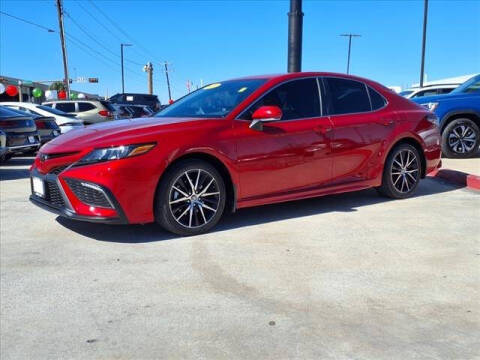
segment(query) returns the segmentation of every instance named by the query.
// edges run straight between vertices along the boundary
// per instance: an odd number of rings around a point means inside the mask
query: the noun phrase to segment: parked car
[[[86,125],[113,120],[115,116],[115,110],[108,101],[100,100],[53,100],[42,103],[42,104],[67,113],[75,114],[77,118],[83,121]]]
[[[16,153],[28,152],[37,150],[40,145],[40,139],[36,127],[35,122],[31,116],[22,115],[15,111],[4,106],[0,106],[0,130],[4,132],[6,136],[6,147],[7,149],[1,157],[0,161],[3,162],[11,158]]]
[[[459,86],[459,84],[448,84],[446,85],[434,85],[422,87],[414,88],[407,89],[400,92],[399,95],[403,96],[410,99],[420,97],[439,95],[447,94],[449,93]]]
[[[155,112],[160,110],[160,102],[157,95],[146,94],[134,93],[119,93],[109,98],[109,100],[112,104],[133,105],[143,105],[148,106]]]
[[[33,103],[23,102],[2,102],[1,105],[16,109],[30,113],[39,115],[43,116],[54,117],[57,125],[59,126],[61,133],[64,133],[74,129],[83,128],[84,124],[81,119],[77,119],[75,114],[70,114],[54,108],[47,106]]]
[[[66,134],[45,145],[36,158],[31,170],[33,192],[30,198],[34,203],[69,218],[87,221],[109,223],[147,223],[155,221],[171,232],[182,235],[193,235],[208,231],[218,222],[225,211],[259,205],[374,187],[383,195],[398,199],[412,196],[420,181],[426,174],[440,166],[440,136],[435,115],[423,107],[394,93],[376,82],[348,75],[327,73],[292,73],[285,75],[252,77],[210,84],[178,100],[153,117],[100,124]]]
[[[7,107],[23,116],[30,116],[34,119],[37,130],[40,137],[40,142],[42,145],[60,135],[60,129],[56,123],[54,117],[45,116],[39,115],[35,113],[27,111],[17,110],[19,109],[9,106]]]
[[[8,151],[8,149],[6,145],[6,138],[7,140],[6,133],[2,130],[0,130],[0,162],[2,162],[3,158],[3,157]]]
[[[480,75],[473,77],[447,95],[425,97],[412,99],[416,103],[421,104],[437,115],[442,135],[442,150],[444,155],[451,158],[466,158],[474,156],[478,154],[480,143]]]
[[[140,105],[130,105],[126,107],[131,111],[132,115],[131,117],[133,118],[148,117],[152,116],[154,113],[148,106]]]

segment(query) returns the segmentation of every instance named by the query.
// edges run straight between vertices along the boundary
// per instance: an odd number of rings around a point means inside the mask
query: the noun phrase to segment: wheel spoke
[[[405,173],[415,182],[416,181],[416,177],[415,177],[410,173]]]
[[[193,226],[192,225],[192,220],[193,210],[193,206],[190,206],[189,209],[190,209],[189,216],[189,227]]]
[[[187,213],[190,208],[191,207],[187,207],[184,212],[182,212],[180,216],[177,218],[175,219],[178,221]]]
[[[394,185],[395,187],[398,182],[398,180],[402,178],[402,177],[400,174],[394,182]]]
[[[176,204],[176,203],[188,201],[190,199],[187,197],[182,197],[184,198],[180,198],[169,202],[170,206],[172,204]]]
[[[195,185],[195,191],[197,190],[199,182],[201,172],[200,168],[198,171],[196,180]]]
[[[188,174],[188,172],[185,172],[186,177],[189,184],[191,188],[192,193],[195,193],[195,187],[192,182]]]
[[[204,192],[205,194],[206,192],[210,186],[214,181],[214,179],[212,178],[206,187],[203,189],[202,190],[198,195],[201,196],[203,196]]]
[[[211,193],[206,193],[201,195],[201,197],[205,197],[217,195],[221,194],[218,192],[213,192]]]
[[[214,212],[216,212],[216,209],[213,208],[203,203],[201,206],[201,207],[205,208]]]
[[[204,224],[207,223],[207,222],[204,211],[203,210],[203,206],[201,206],[199,207],[200,211],[200,212],[203,218]]]
[[[186,197],[189,197],[189,195],[183,191],[178,188],[179,187],[173,186],[173,189],[180,193]]]

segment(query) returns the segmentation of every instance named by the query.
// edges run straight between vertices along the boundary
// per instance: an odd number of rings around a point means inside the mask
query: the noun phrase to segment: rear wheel
[[[215,167],[202,160],[185,160],[173,166],[163,177],[157,190],[156,207],[156,221],[168,231],[185,236],[200,234],[206,232],[218,223],[224,211],[226,199],[226,190],[224,180]]]
[[[382,185],[377,189],[382,195],[397,199],[407,198],[413,194],[419,183],[421,176],[421,163],[419,154],[416,148],[408,144],[400,144],[393,149],[388,156],[384,168],[382,180]]]
[[[478,152],[480,141],[480,130],[476,123],[469,119],[465,118],[460,118],[454,120],[447,125],[444,130],[442,136],[442,151],[445,156],[451,158],[468,158],[474,156]]]

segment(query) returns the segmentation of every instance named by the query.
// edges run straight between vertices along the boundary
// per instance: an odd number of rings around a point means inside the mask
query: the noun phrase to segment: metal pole
[[[303,18],[304,13],[302,11],[302,0],[290,0],[290,11],[288,14],[289,19],[288,28],[288,67],[287,65],[288,72],[301,72],[302,52],[302,40]]]
[[[351,49],[351,43],[352,37],[350,34],[349,39],[348,51],[347,66],[347,74],[349,74],[350,59]]]
[[[70,86],[68,70],[67,50],[66,48],[64,30],[63,15],[62,0],[56,0],[57,9],[59,25],[59,29],[62,51],[63,60],[64,74],[64,84],[66,92],[67,98],[68,100],[70,97]]]
[[[165,71],[167,84],[168,90],[169,100],[172,100],[170,84],[169,80],[168,69],[168,65],[166,61],[165,62]]]
[[[358,37],[362,36],[358,34],[353,34],[349,33],[351,34],[341,34],[340,36],[349,38],[348,48],[347,63],[347,74],[349,74],[350,62],[351,55],[351,51],[352,37]]]
[[[153,67],[152,63],[149,62],[147,65],[148,83],[148,92],[149,94],[153,94]]]
[[[422,50],[421,61],[420,82],[420,87],[423,87],[424,79],[424,67],[425,57],[426,37],[427,24],[428,8],[428,0],[424,0],[424,14],[423,29]]]
[[[122,88],[122,94],[124,94],[124,69],[123,52],[123,43],[120,44],[121,50],[121,70]]]

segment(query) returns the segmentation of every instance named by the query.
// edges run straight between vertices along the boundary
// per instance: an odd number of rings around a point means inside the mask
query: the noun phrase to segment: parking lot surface
[[[198,358],[209,359],[472,359],[480,357],[480,194],[436,179],[423,180],[414,198],[398,201],[381,198],[372,190],[242,210],[224,219],[213,232],[196,237],[180,238],[170,235],[154,225],[134,226],[109,226],[64,220],[29,203],[28,167],[32,159],[17,158],[0,168],[1,282],[1,315],[0,358],[7,359],[97,358],[102,359]]]

